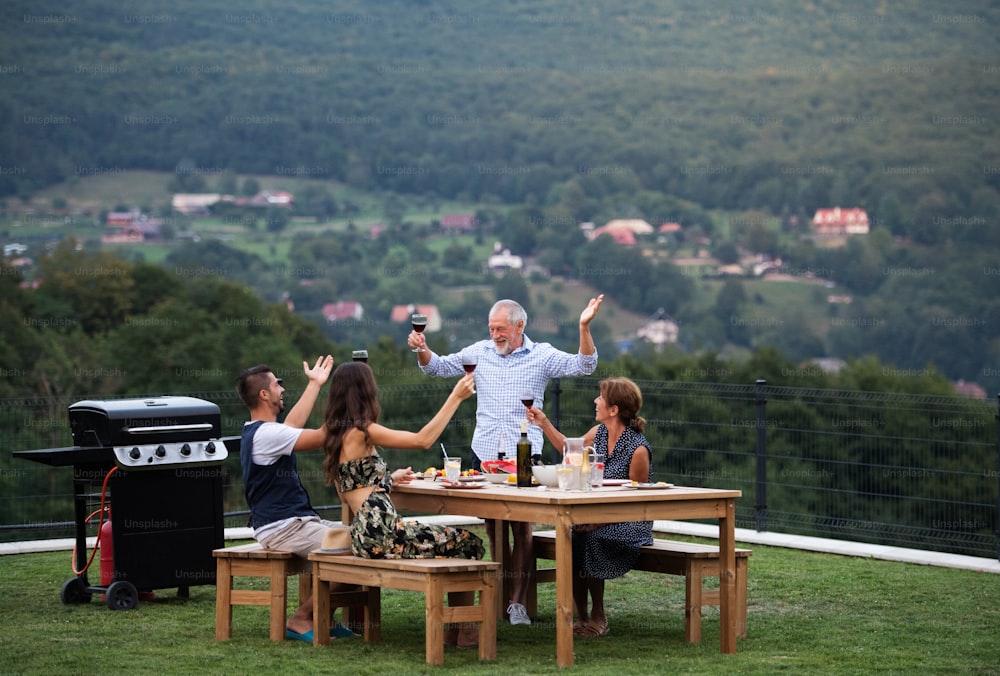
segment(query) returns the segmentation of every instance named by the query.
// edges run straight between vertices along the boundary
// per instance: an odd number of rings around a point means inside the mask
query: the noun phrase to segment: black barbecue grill
[[[74,502],[76,537],[75,575],[62,586],[61,597],[65,604],[89,602],[93,593],[104,593],[108,608],[119,610],[135,608],[141,592],[177,587],[179,596],[187,597],[190,585],[215,584],[215,563],[211,551],[224,545],[222,464],[228,455],[227,442],[235,442],[238,451],[238,439],[222,439],[220,410],[216,404],[192,397],[166,396],[141,399],[79,401],[69,406],[69,422],[75,446],[15,452],[14,456],[54,466],[73,466]],[[88,516],[110,503],[113,574],[101,568],[102,585],[93,585],[88,581],[86,535]]]

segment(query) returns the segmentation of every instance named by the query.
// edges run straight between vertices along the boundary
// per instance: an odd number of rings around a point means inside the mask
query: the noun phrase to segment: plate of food
[[[648,490],[657,489],[664,489],[673,488],[675,484],[664,482],[646,483],[630,482],[622,485],[622,487],[628,489]]]
[[[443,481],[442,485],[447,488],[452,489],[474,489],[483,488],[490,485],[489,483],[480,480],[474,481],[462,481],[460,477],[460,481],[454,482]]]
[[[620,486],[630,484],[632,480],[626,479],[603,479],[603,486]]]
[[[463,475],[459,477],[458,481],[465,483],[483,481],[485,475]]]

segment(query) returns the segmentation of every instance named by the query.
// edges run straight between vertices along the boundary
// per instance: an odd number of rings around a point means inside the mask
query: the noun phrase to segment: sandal
[[[602,637],[608,635],[610,631],[610,627],[606,622],[599,625],[591,622],[584,626],[583,626],[578,633],[574,628],[574,634],[581,637],[588,638]]]

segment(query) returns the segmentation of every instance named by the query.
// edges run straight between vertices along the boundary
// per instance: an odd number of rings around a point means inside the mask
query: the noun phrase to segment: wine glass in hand
[[[534,397],[533,393],[529,392],[522,392],[519,398],[522,404],[527,408],[531,408],[534,403]]]
[[[462,365],[464,370],[467,374],[471,374],[475,371],[478,361],[477,357],[474,355],[464,355],[462,359]],[[472,392],[475,393],[475,390]]]
[[[414,331],[421,334],[424,332],[427,322],[427,317],[423,314],[411,314],[411,324]],[[414,352],[421,352],[426,351],[423,347],[411,350]]]

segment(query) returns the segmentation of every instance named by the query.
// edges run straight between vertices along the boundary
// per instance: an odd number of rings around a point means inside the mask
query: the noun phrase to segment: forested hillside
[[[710,208],[761,209],[810,215],[816,207],[839,204],[864,206],[894,233],[907,234],[929,215],[993,218],[1000,179],[1000,150],[996,142],[1000,9],[988,2],[961,1],[942,6],[889,2],[641,2],[584,7],[572,2],[324,2],[172,2],[30,2],[14,0],[0,8],[4,35],[0,52],[2,194],[22,194],[76,175],[144,168],[299,175],[341,179],[353,185],[516,203],[558,203],[572,219],[597,221],[637,207],[635,195],[645,190],[680,197]],[[671,213],[646,213],[649,220],[670,219]]]
[[[0,7],[0,190],[5,216],[31,213],[42,188],[141,170],[167,171],[163,194],[222,189],[238,175],[311,182],[296,194],[296,215],[320,220],[354,213],[330,186],[378,197],[390,228],[377,240],[360,231],[284,230],[283,221],[249,246],[215,240],[172,245],[163,258],[182,282],[190,269],[226,270],[270,301],[285,295],[306,319],[317,319],[323,303],[348,298],[364,303],[380,320],[327,332],[337,342],[387,340],[386,310],[398,302],[437,302],[453,286],[478,285],[511,295],[528,294],[524,280],[493,280],[472,253],[496,240],[553,273],[605,292],[630,313],[646,316],[663,309],[681,324],[681,350],[692,354],[773,347],[789,359],[873,356],[906,372],[935,372],[1000,388],[1000,346],[994,325],[1000,315],[1000,138],[1000,8],[985,0],[948,3],[752,0],[747,2],[647,1],[591,6],[562,0],[485,2],[258,0],[236,6],[218,0],[118,3],[9,0]],[[744,280],[703,282],[665,260],[682,245],[722,259],[753,255],[781,260],[786,271],[827,279],[851,305],[829,305],[823,287],[794,301]],[[32,330],[65,329],[60,339],[73,344],[71,327],[57,325],[83,306],[55,295],[118,280],[110,263],[91,279],[70,279],[6,307],[30,308],[33,326],[4,327],[18,346]],[[624,217],[680,223],[679,244],[640,243],[660,259],[602,240],[587,242],[576,225]],[[434,243],[431,224],[410,222],[399,197],[479,205],[475,237]],[[816,208],[861,207],[872,217],[872,234],[829,249],[804,236]],[[454,323],[472,332],[488,301],[472,296],[446,306]],[[129,352],[103,340],[137,327],[79,327],[102,339],[93,363]],[[323,271],[307,287],[290,278],[287,255],[299,268]],[[2,368],[23,369],[28,348],[4,352]],[[606,315],[596,327],[607,346],[614,318]],[[561,322],[574,313],[546,290]],[[52,217],[77,225],[64,200]],[[2,267],[4,292],[15,290],[15,273]],[[571,323],[551,333],[573,342]],[[79,227],[88,245],[100,239]],[[255,226],[233,236],[256,237]]]

